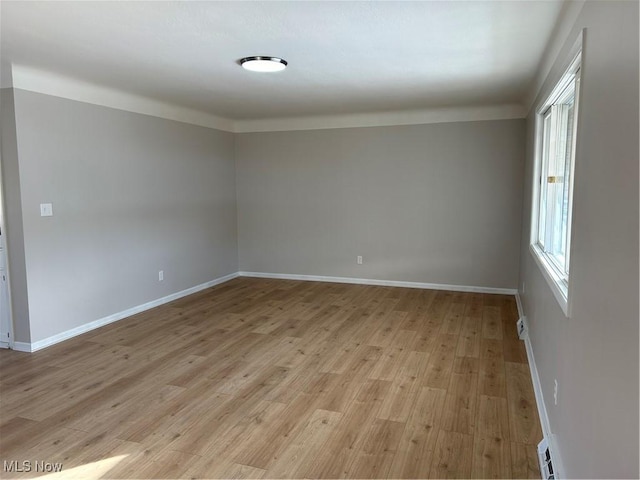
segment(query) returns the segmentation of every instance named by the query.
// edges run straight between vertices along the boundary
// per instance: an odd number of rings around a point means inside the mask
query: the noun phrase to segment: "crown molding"
[[[178,106],[165,102],[125,92],[33,68],[14,64],[12,68],[12,80],[13,88],[25,90],[78,101],[177,121],[226,131],[233,132],[233,121],[193,109]]]
[[[391,126],[440,123],[471,121],[512,119],[525,118],[526,112],[522,105],[516,104],[467,107],[452,107],[405,111],[317,116],[235,121],[235,132],[240,133],[326,129],[364,127]]]
[[[404,111],[278,118],[234,120],[216,116],[211,114],[111,88],[25,66],[15,64],[11,66],[12,88],[25,90],[116,109],[158,117],[235,133],[307,130],[406,125],[525,118],[526,111],[521,104],[511,104],[465,107],[451,107]]]

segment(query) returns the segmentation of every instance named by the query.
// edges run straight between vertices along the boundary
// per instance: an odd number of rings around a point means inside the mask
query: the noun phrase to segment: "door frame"
[[[0,240],[5,259],[6,294],[7,302],[6,306],[8,317],[8,341],[5,342],[0,339],[0,348],[14,349],[15,338],[14,333],[15,332],[12,305],[10,274],[6,221],[6,205],[4,197],[3,163],[1,149],[1,138],[0,140],[0,228],[1,232],[0,236]],[[0,282],[0,289],[3,287]],[[0,290],[0,295],[3,293]]]

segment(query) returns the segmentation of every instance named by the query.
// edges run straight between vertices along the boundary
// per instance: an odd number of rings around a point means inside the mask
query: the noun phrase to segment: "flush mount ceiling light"
[[[268,56],[252,56],[243,58],[239,61],[242,67],[247,70],[258,72],[277,72],[285,69],[287,65],[287,62],[281,58]]]

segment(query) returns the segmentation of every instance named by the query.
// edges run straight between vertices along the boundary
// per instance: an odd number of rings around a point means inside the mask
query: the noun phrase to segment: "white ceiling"
[[[522,103],[564,5],[559,1],[494,1],[356,2],[266,2],[18,2],[5,0],[1,4],[1,54],[3,63],[31,67],[233,120],[351,114]],[[236,62],[243,56],[270,55],[286,58],[290,65],[285,71],[273,74],[245,72]]]

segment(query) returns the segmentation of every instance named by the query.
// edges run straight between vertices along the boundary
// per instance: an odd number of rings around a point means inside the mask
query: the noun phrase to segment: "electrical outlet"
[[[518,335],[521,340],[525,340],[527,333],[526,321],[524,317],[523,317],[517,320],[517,331]]]
[[[53,216],[53,208],[51,203],[42,203],[44,204],[40,204],[40,215],[44,217],[49,216]]]
[[[557,405],[558,401],[558,383],[557,379],[554,379],[554,391],[553,395],[554,399],[554,405]]]
[[[160,270],[158,273],[158,281],[163,281],[164,277],[164,274],[163,270]]]
[[[357,263],[358,265],[362,265],[363,263],[363,257],[361,256],[357,256]]]

